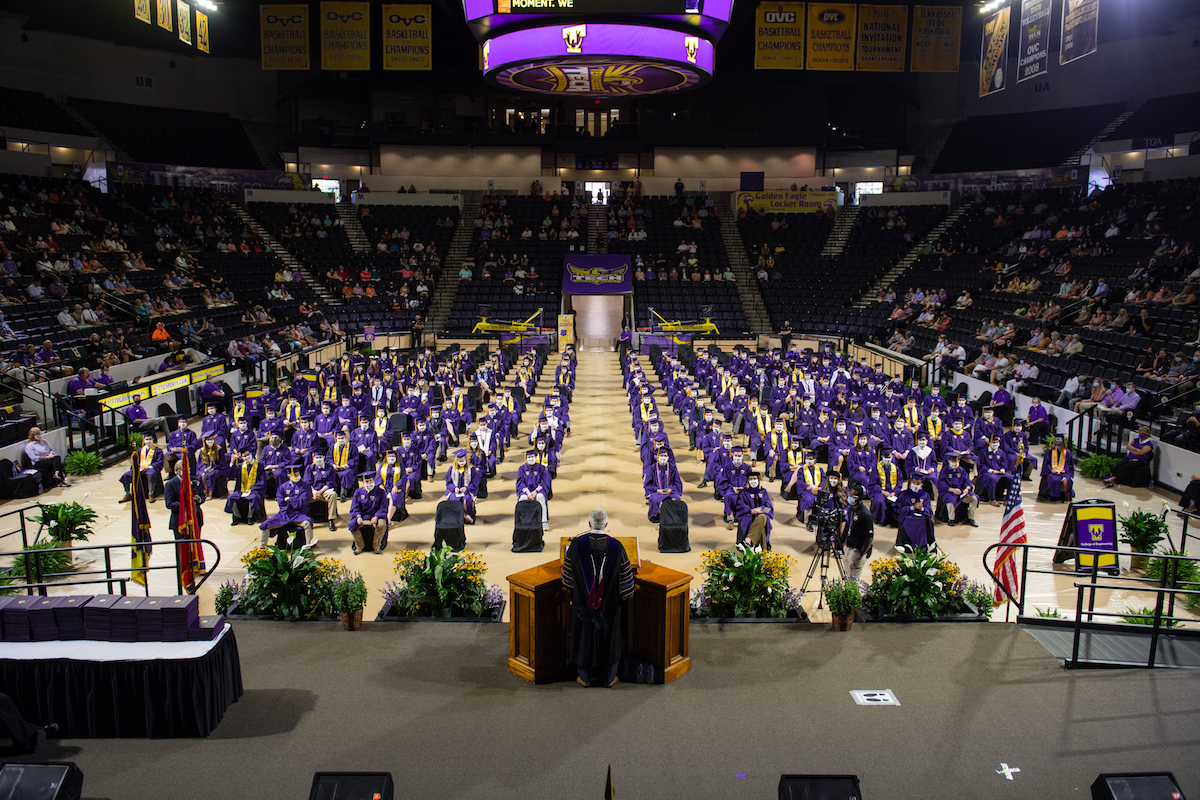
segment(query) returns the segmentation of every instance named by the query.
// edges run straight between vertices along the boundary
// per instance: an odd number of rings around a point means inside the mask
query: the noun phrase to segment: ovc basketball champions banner
[[[805,2],[787,2],[779,3],[761,2],[755,11],[755,69],[786,69],[799,70],[804,69],[805,37]]]
[[[962,7],[915,5],[914,12],[912,43],[911,70],[915,72],[957,72],[959,68],[962,15]]]
[[[289,4],[285,5],[260,5],[260,29],[262,41],[262,68],[272,70],[308,70],[310,65],[308,4]]]
[[[567,254],[564,258],[563,281],[562,292],[568,294],[612,294],[629,292],[633,289],[632,279],[633,273],[628,255],[591,255]]]
[[[907,6],[859,5],[857,69],[861,71],[888,71],[903,72],[905,68],[907,33]]]
[[[807,51],[806,62],[808,70],[836,71],[853,70],[855,65],[856,13],[858,7],[854,4],[814,4],[809,5],[807,19]]]
[[[395,4],[382,6],[383,26],[383,70],[432,70],[431,33],[431,5],[422,5]]]
[[[325,70],[348,71],[362,71],[370,69],[370,33],[369,2],[321,2],[321,68]]]
[[[984,97],[1003,90],[1006,86],[1005,77],[1007,70],[1007,56],[1010,15],[1010,6],[1004,6],[985,20],[982,32],[979,83],[979,96]]]
[[[1017,83],[1044,75],[1048,67],[1050,36],[1053,0],[1023,0],[1021,10],[1020,46],[1018,62]]]
[[[834,213],[837,205],[837,192],[816,190],[808,191],[792,191],[778,190],[772,191],[738,192],[736,196],[736,207],[751,212],[757,211],[787,213],[814,213],[819,210],[828,213]]]
[[[1097,48],[1098,0],[1064,0],[1064,8],[1061,34],[1060,57],[1060,65],[1064,65],[1095,52]]]
[[[134,10],[136,19],[148,24],[152,24],[151,13],[151,0],[134,0]]]

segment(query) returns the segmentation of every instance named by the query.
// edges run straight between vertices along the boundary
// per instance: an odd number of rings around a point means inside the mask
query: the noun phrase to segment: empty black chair
[[[522,500],[517,503],[514,512],[514,524],[512,552],[541,552],[545,547],[541,517],[541,505],[535,500]]]
[[[658,548],[660,552],[669,553],[677,553],[690,552],[688,510],[686,502],[669,498],[662,502],[659,512],[659,527]]]
[[[465,547],[464,505],[458,500],[443,500],[438,505],[436,510],[433,548],[440,548],[443,543],[447,544],[456,551],[462,551]]]
[[[6,459],[0,459],[0,498],[7,499],[13,499],[37,496],[39,493],[38,474],[15,473],[13,461]]]

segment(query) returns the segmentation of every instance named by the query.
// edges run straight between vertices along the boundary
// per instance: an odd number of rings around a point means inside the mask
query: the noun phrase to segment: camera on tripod
[[[843,519],[843,512],[841,508],[827,506],[832,494],[829,489],[822,489],[817,493],[814,504],[810,512],[810,519],[817,528],[816,543],[819,550],[831,549],[840,550],[841,546],[840,536]]]

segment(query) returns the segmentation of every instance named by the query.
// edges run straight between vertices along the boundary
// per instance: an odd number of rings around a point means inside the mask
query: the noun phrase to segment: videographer
[[[841,551],[841,534],[844,529],[848,504],[846,489],[839,473],[831,472],[827,475],[825,486],[817,493],[810,522],[816,522],[818,547],[832,547],[836,550]]]
[[[864,564],[873,551],[874,532],[873,528],[874,520],[866,494],[868,489],[861,485],[855,485],[851,491],[849,500],[850,504],[849,517],[846,523],[844,539],[846,562],[850,575],[857,579],[860,575]]]

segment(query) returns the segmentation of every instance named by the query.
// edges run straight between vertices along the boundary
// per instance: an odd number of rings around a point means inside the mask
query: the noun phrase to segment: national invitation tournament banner
[[[383,70],[432,70],[431,35],[431,5],[390,4],[382,6],[383,24]]]
[[[857,4],[814,4],[809,5],[807,19],[807,68],[811,70],[834,71],[853,71],[855,64],[856,13]]]
[[[1004,6],[986,19],[982,30],[979,85],[979,96],[984,97],[1003,90],[1006,86],[1005,79],[1007,68],[1007,60],[1008,38],[1011,6]]]
[[[1060,65],[1065,65],[1097,51],[1098,0],[1064,0],[1064,5],[1060,49]]]
[[[564,258],[562,293],[578,295],[591,294],[615,294],[633,291],[632,272],[629,256],[616,254],[599,255],[566,254]]]
[[[1047,72],[1049,57],[1049,44],[1053,4],[1053,0],[1023,0],[1021,11],[1020,47],[1018,62],[1017,83],[1043,75]]]
[[[262,55],[262,68],[268,70],[310,70],[308,4],[272,5],[260,5],[260,28]]]
[[[366,71],[370,69],[370,35],[369,2],[321,2],[321,69],[335,71]]]
[[[804,70],[805,38],[805,2],[785,2],[781,3],[761,2],[755,10],[755,69],[783,69]]]
[[[913,72],[957,72],[959,68],[962,18],[962,8],[949,6],[931,6],[915,5],[914,10],[911,63],[910,68]]]
[[[775,190],[769,191],[738,192],[736,196],[736,208],[745,210],[749,213],[760,209],[766,212],[793,213],[814,213],[819,210],[828,213],[835,213],[837,204],[837,193],[833,191],[810,190],[806,191]]]
[[[859,71],[886,71],[903,72],[905,68],[907,33],[907,6],[869,5],[859,5],[857,65]]]

